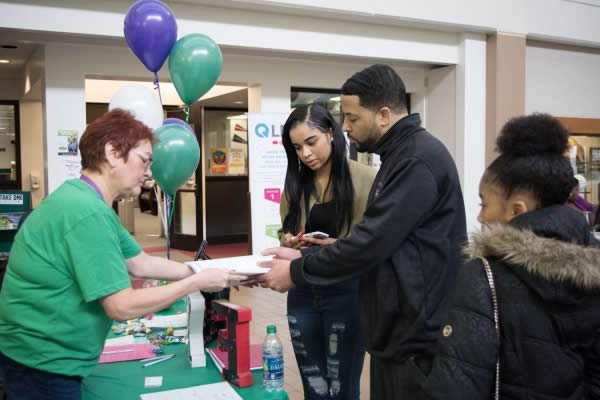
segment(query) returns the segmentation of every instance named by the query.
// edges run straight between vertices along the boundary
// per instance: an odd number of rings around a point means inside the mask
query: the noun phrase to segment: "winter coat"
[[[442,315],[440,306],[452,284],[462,263],[461,245],[466,241],[466,229],[464,205],[458,174],[452,158],[442,143],[423,128],[418,114],[412,114],[400,120],[375,144],[375,152],[381,156],[381,166],[376,176],[362,221],[352,227],[350,237],[335,242],[291,262],[291,277],[296,285],[329,285],[360,277],[360,308],[361,324],[367,337],[367,348],[373,357],[400,362],[430,347],[435,341]]]
[[[553,206],[524,214],[516,218],[508,225],[493,225],[473,237],[469,249],[470,261],[461,269],[447,319],[439,331],[439,340],[432,363],[422,359],[420,365],[425,365],[420,383],[431,399],[483,400],[493,398],[496,362],[500,360],[500,400],[551,400],[600,399],[600,250],[590,245],[595,244],[588,225],[580,213],[565,206]],[[492,269],[498,302],[500,337],[498,342],[493,316],[492,293],[482,262],[478,257],[486,257]]]

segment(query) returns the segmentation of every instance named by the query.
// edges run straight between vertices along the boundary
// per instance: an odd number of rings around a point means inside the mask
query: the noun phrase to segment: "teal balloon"
[[[223,58],[219,46],[209,37],[202,34],[189,34],[178,40],[171,51],[168,62],[170,75],[173,83],[180,97],[185,104],[190,105],[196,101],[210,90],[215,85],[222,71]]]
[[[156,141],[153,145],[153,162],[151,168],[152,173],[155,180],[163,191],[168,194],[174,194],[194,173],[200,161],[200,149],[196,136],[182,126],[176,125],[165,125],[154,131]]]

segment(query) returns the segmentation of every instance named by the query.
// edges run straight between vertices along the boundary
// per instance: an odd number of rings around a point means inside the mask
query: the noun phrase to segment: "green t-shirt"
[[[131,286],[125,261],[140,254],[141,248],[122,225],[115,213],[89,185],[78,178],[66,182],[45,199],[29,217],[17,235],[11,250],[8,266],[0,296],[0,351],[6,356],[29,367],[54,373],[73,376],[87,376],[96,364],[112,322],[98,300]]]

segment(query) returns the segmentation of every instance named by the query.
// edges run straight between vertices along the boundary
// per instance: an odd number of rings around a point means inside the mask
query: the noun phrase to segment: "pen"
[[[117,354],[119,353],[132,352],[135,350],[133,349],[125,349],[123,350],[119,350],[103,352],[102,355]]]
[[[164,355],[160,356],[156,356],[151,358],[148,358],[144,359],[138,361],[140,362],[146,362],[153,361],[161,359],[170,357],[172,355]]]
[[[147,367],[164,361],[168,360],[175,357],[175,354],[172,354],[168,356],[162,358],[148,363],[143,365],[143,367]]]

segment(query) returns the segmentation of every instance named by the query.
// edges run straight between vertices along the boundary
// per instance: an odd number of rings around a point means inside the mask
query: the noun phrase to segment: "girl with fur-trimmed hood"
[[[569,162],[563,155],[567,147],[568,133],[555,118],[542,113],[513,119],[505,125],[497,141],[499,156],[487,169],[480,183],[481,211],[479,217],[484,229],[473,236],[467,251],[470,261],[460,270],[446,323],[442,325],[438,346],[433,359],[416,359],[413,364],[423,372],[420,387],[428,398],[469,400],[494,398],[540,400],[573,399],[600,399],[600,250],[590,245],[595,243],[584,217],[577,211],[565,206],[571,189],[572,171]],[[486,273],[486,261],[491,277]]]

